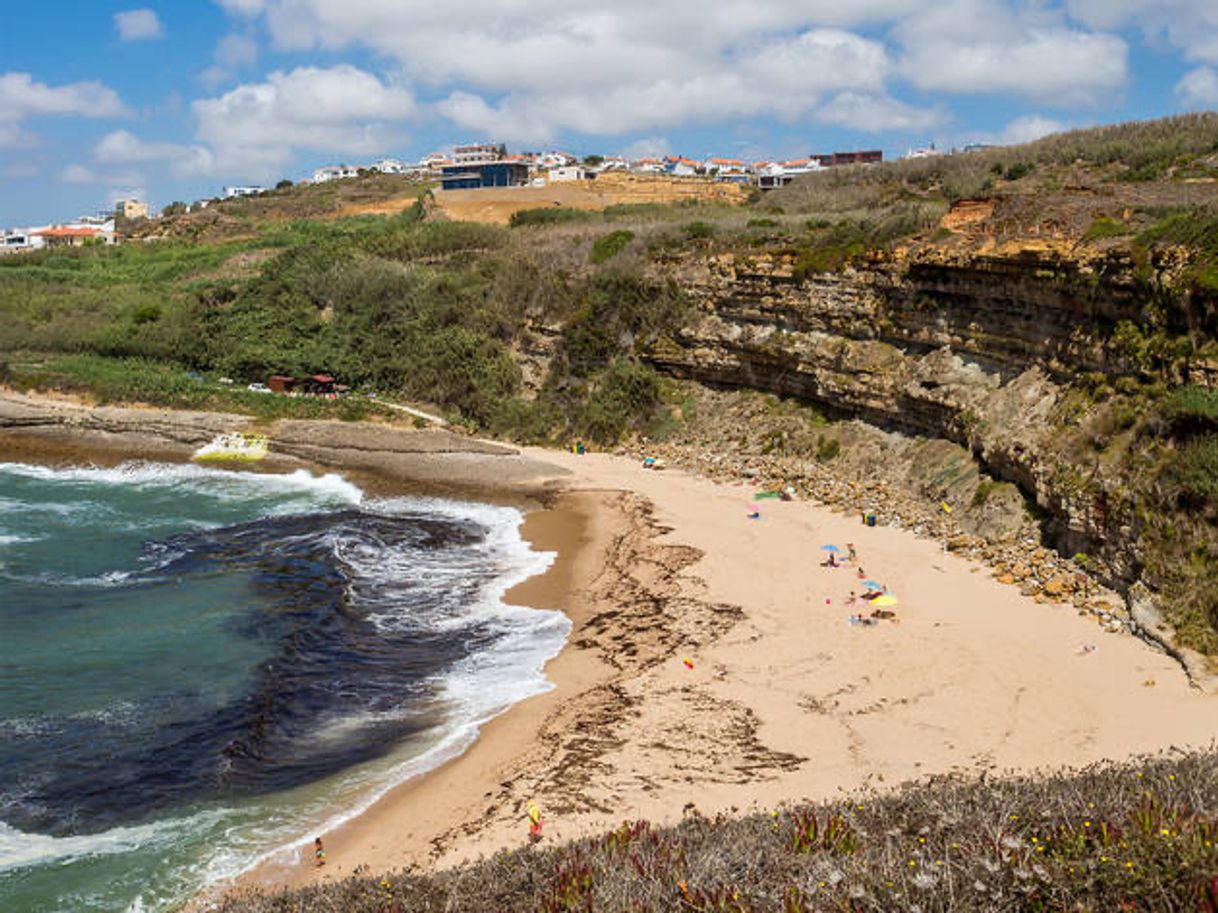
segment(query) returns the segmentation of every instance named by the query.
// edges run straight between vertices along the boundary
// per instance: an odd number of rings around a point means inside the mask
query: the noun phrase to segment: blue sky
[[[63,0],[6,6],[0,33],[0,226],[40,224],[99,210],[115,199],[135,194],[156,206],[216,195],[223,185],[303,178],[322,163],[368,163],[384,155],[410,160],[457,142],[488,139],[519,149],[562,148],[573,152],[678,153],[691,157],[788,158],[837,149],[882,148],[890,156],[931,141],[944,148],[973,141],[1016,142],[1060,129],[1218,107],[1218,3],[1213,0],[635,0],[582,4],[568,0],[191,0],[147,4]]]

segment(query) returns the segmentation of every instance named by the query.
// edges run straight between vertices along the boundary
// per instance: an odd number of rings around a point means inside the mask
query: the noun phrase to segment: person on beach
[[[538,843],[542,838],[542,833],[543,819],[540,808],[535,801],[530,801],[527,806],[527,817],[529,821],[529,839],[531,843]]]
[[[315,867],[321,867],[325,865],[326,857],[325,851],[321,837],[316,837],[314,844],[314,849]]]
[[[830,552],[827,561],[822,562],[822,566],[833,568],[839,567],[835,558],[834,553]]]
[[[853,563],[857,562],[857,554],[855,546],[852,542],[847,544],[848,552],[848,560]]]

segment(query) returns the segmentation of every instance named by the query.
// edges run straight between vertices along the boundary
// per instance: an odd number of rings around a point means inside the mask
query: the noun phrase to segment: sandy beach
[[[929,775],[1057,768],[1211,743],[1218,734],[1218,698],[1193,687],[1178,663],[1130,635],[1109,633],[1070,605],[1041,604],[994,580],[990,571],[904,529],[861,526],[859,519],[808,501],[763,500],[757,520],[746,516],[753,488],[713,482],[672,470],[650,472],[628,457],[511,448],[427,432],[334,425],[305,429],[272,433],[273,449],[293,460],[375,476],[391,488],[436,486],[534,505],[523,532],[536,548],[559,552],[550,571],[517,587],[508,597],[519,604],[565,610],[574,625],[567,647],[545,667],[554,689],[516,705],[486,726],[466,754],[389,792],[362,815],[325,835],[328,865],[315,869],[309,855],[287,850],[245,875],[237,889],[286,885],[412,867],[442,867],[528,843],[527,804],[535,800],[544,811],[543,841],[560,842],[639,817],[668,824],[694,809],[703,814],[754,809],[872,789],[882,790]],[[182,458],[224,422],[154,413],[174,434],[119,409],[96,427],[65,430],[61,421],[0,432],[0,449],[11,458],[78,460],[91,453]],[[897,595],[896,618],[872,626],[850,625],[850,592],[862,593],[859,569]],[[856,546],[858,564],[828,569],[822,545]]]
[[[992,579],[988,571],[904,530],[871,527],[812,503],[763,501],[759,520],[745,516],[752,490],[667,471],[650,473],[626,458],[529,450],[525,455],[571,473],[553,511],[530,514],[525,531],[538,548],[560,548],[560,559],[550,573],[519,588],[511,597],[525,604],[563,608],[576,624],[569,645],[546,669],[555,690],[516,706],[487,726],[466,755],[388,794],[365,815],[326,835],[329,863],[319,870],[288,855],[251,873],[244,885],[295,884],[413,866],[445,866],[527,843],[526,804],[534,799],[544,810],[544,840],[558,842],[636,818],[670,823],[695,808],[702,813],[755,809],[869,789],[881,790],[933,774],[1056,768],[1212,742],[1218,729],[1214,698],[1192,687],[1178,663],[1127,634],[1111,634],[1071,606],[1036,603]],[[849,593],[861,592],[856,567],[825,568],[821,545],[853,542],[867,576],[885,583],[898,598],[897,619],[872,626],[850,625]]]

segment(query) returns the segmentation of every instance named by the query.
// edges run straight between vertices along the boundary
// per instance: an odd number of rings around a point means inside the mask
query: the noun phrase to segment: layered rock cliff
[[[1127,251],[1064,254],[1047,249],[1007,253],[954,253],[928,246],[918,252],[876,253],[840,272],[800,276],[795,254],[720,254],[672,259],[656,267],[676,279],[697,304],[697,318],[659,342],[645,356],[658,370],[718,387],[758,389],[815,403],[831,416],[860,419],[885,429],[950,441],[965,447],[989,476],[1016,484],[1042,512],[1045,538],[1066,556],[1085,552],[1108,581],[1126,590],[1144,575],[1139,520],[1124,471],[1107,464],[1103,453],[1075,447],[1103,409],[1078,399],[1083,380],[1137,376],[1140,368],[1128,340],[1129,328],[1165,327],[1179,332],[1206,324],[1210,315],[1184,297],[1167,296],[1171,262],[1139,266]],[[1195,363],[1182,369],[1204,382],[1209,376],[1207,364]]]

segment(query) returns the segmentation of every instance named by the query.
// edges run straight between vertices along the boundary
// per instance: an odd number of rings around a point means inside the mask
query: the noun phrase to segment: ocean
[[[173,909],[205,886],[235,875],[268,853],[301,843],[366,807],[388,788],[465,750],[483,722],[517,701],[548,688],[541,667],[564,643],[570,624],[562,613],[509,606],[501,598],[510,586],[547,568],[553,555],[533,551],[518,533],[522,515],[513,508],[413,497],[373,499],[340,475],[245,473],[190,465],[134,463],[112,468],[54,468],[0,463],[0,911],[152,911]]]

